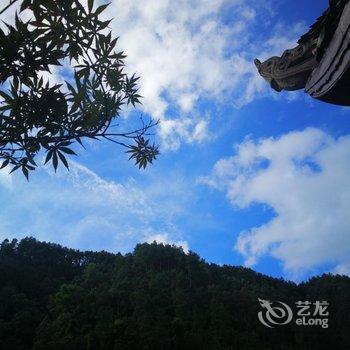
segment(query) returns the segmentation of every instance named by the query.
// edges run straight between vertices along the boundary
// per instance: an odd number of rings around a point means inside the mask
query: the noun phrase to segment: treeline
[[[29,238],[21,240],[3,241],[0,247],[0,348],[4,350],[11,349],[60,349],[64,350],[95,349],[215,349],[250,349],[286,349],[295,350],[350,349],[350,278],[343,276],[323,275],[300,285],[262,275],[246,268],[208,264],[193,252],[186,254],[179,248],[167,245],[149,244],[138,244],[133,253],[123,255],[104,252],[82,252]],[[294,323],[274,328],[267,328],[259,322],[257,315],[261,308],[257,298],[282,301],[292,306],[297,300],[308,301],[325,300],[329,302],[329,328],[305,326],[298,326]]]

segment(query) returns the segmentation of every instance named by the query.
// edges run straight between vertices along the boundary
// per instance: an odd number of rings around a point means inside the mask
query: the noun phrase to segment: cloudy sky
[[[252,62],[255,57],[264,59],[293,46],[298,38],[327,6],[327,1],[281,0],[252,1],[248,0],[112,0],[106,16],[115,18],[111,25],[115,34],[120,36],[119,47],[127,53],[127,70],[139,74],[143,104],[137,113],[129,113],[124,118],[137,118],[140,114],[162,120],[156,135],[162,153],[157,162],[145,171],[138,171],[119,148],[107,143],[92,143],[74,159],[70,173],[62,169],[55,175],[50,168],[42,168],[33,174],[29,183],[19,174],[11,176],[4,170],[0,172],[0,239],[30,236],[76,248],[128,252],[139,242],[153,241],[173,243],[196,252],[208,261],[223,264],[245,265],[265,274],[299,280],[325,272],[350,274],[350,109],[329,105],[313,100],[300,92],[279,94],[272,91],[258,75]]]

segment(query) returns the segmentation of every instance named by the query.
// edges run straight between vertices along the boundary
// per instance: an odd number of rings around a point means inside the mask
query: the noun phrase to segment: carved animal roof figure
[[[350,4],[349,0],[330,0],[328,9],[317,20],[310,28],[311,29],[298,40],[298,46],[292,49],[285,50],[281,57],[275,56],[270,58],[264,62],[260,62],[257,58],[254,62],[261,76],[269,83],[271,87],[277,91],[287,90],[290,91],[305,88],[305,92],[317,99],[330,103],[350,106]]]

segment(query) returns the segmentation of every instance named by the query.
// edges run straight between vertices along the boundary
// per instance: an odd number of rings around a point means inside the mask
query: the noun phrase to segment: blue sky
[[[253,64],[254,57],[264,59],[291,47],[327,6],[327,0],[309,1],[282,0],[258,1],[222,0],[182,0],[175,2],[167,0],[113,0],[106,16],[115,18],[111,25],[114,32],[120,36],[120,47],[128,54],[127,69],[140,75],[143,105],[137,112],[126,111],[122,123],[134,126],[140,114],[162,120],[155,136],[162,153],[154,166],[139,172],[120,149],[109,143],[88,143],[86,151],[80,149],[69,173],[62,168],[56,175],[51,169],[43,167],[33,174],[28,184],[20,174],[8,175],[6,170],[0,173],[0,194],[3,205],[0,211],[0,238],[24,237],[28,235],[74,248],[128,252],[139,242],[154,241],[178,244],[196,252],[207,261],[222,264],[245,265],[265,274],[297,280],[325,272],[350,274],[350,222],[349,217],[350,189],[348,183],[350,172],[350,109],[317,102],[301,92],[279,94],[272,91],[258,75]],[[64,72],[56,70],[51,78],[60,81]]]

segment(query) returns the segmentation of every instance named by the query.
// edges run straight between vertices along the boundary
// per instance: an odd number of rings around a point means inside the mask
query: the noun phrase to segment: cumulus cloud
[[[175,241],[170,238],[168,233],[149,233],[146,237],[146,242],[151,243],[155,242],[159,244],[161,243],[164,244],[169,244],[177,246],[182,248],[185,253],[189,253],[189,246],[187,241]]]
[[[53,175],[49,170],[42,169],[27,183],[21,174],[10,175],[0,172],[0,195],[4,204],[0,213],[0,238],[14,237],[19,238],[28,235],[33,235],[39,239],[58,242],[73,248],[127,252],[131,250],[137,242],[149,241],[150,232],[166,232],[166,241],[187,247],[183,236],[174,223],[176,219],[181,213],[181,203],[168,195],[162,194],[162,198],[157,197],[157,191],[153,189],[141,188],[131,179],[123,183],[106,180],[79,163],[72,162],[70,172],[63,171]],[[11,185],[13,181],[17,186]]]
[[[274,15],[267,2],[235,0],[181,0],[177,1],[163,0],[112,0],[104,16],[115,19],[110,23],[113,33],[120,36],[119,46],[128,56],[126,62],[128,71],[137,73],[140,77],[143,110],[154,118],[162,121],[158,129],[163,149],[178,149],[182,142],[195,143],[206,141],[211,138],[210,117],[203,115],[203,110],[200,106],[201,100],[222,103],[240,108],[257,98],[273,94],[264,81],[257,73],[253,61],[254,57],[266,58],[274,54],[281,54],[284,49],[293,46],[297,38],[305,29],[305,24],[289,24],[287,33],[283,24],[270,25],[266,29],[265,24],[272,20]],[[51,81],[60,83],[67,74],[67,66],[52,69]],[[10,23],[14,22],[14,14],[18,7],[14,5],[4,15],[4,19]],[[27,11],[21,14],[27,20],[31,15]]]
[[[162,120],[159,132],[163,142],[163,147],[174,149],[178,148],[182,142],[200,142],[209,138],[209,121],[199,114],[194,113],[200,99],[222,102],[240,107],[267,93],[266,84],[257,73],[253,61],[254,57],[259,56],[263,58],[289,47],[302,32],[302,25],[295,25],[283,36],[271,36],[269,29],[264,37],[256,33],[257,24],[261,25],[262,18],[271,19],[272,13],[261,3],[237,0],[228,2],[224,0],[182,0],[178,1],[162,0],[113,0],[107,15],[115,15],[116,19],[111,24],[113,30],[120,35],[120,46],[128,55],[127,62],[128,70],[137,72],[141,78],[141,93],[144,97],[143,102],[143,109],[154,117]],[[286,33],[279,23],[280,31],[272,31]],[[177,112],[169,112],[170,107]],[[230,13],[230,20],[225,16]]]
[[[109,14],[116,13],[116,20],[112,22],[112,27],[120,36],[120,44],[128,56],[127,63],[129,71],[135,71],[141,76],[141,93],[144,97],[143,102],[144,110],[155,118],[162,120],[159,131],[164,148],[177,149],[180,145],[180,140],[190,143],[203,141],[209,134],[207,130],[207,121],[202,117],[193,113],[194,108],[200,97],[219,97],[224,91],[232,86],[232,79],[233,67],[231,57],[226,55],[226,50],[229,44],[229,38],[234,31],[241,32],[245,26],[233,28],[223,25],[219,17],[224,1],[188,0],[175,1],[166,0],[160,1],[156,0],[136,1],[114,0],[109,10]],[[168,113],[170,104],[178,111],[170,118]],[[244,17],[252,17],[252,13],[247,11]]]
[[[349,184],[350,166],[350,135],[334,138],[319,129],[309,128],[302,131],[289,133],[277,138],[269,138],[256,141],[248,139],[236,147],[234,156],[217,161],[211,176],[201,181],[226,192],[228,198],[236,208],[245,208],[256,202],[268,206],[276,213],[271,220],[257,227],[253,227],[239,234],[235,247],[245,258],[246,265],[251,266],[257,263],[262,256],[270,255],[283,262],[284,270],[293,277],[297,277],[308,271],[326,264],[334,264],[333,272],[350,274],[350,218],[348,214],[350,209],[350,188]]]

